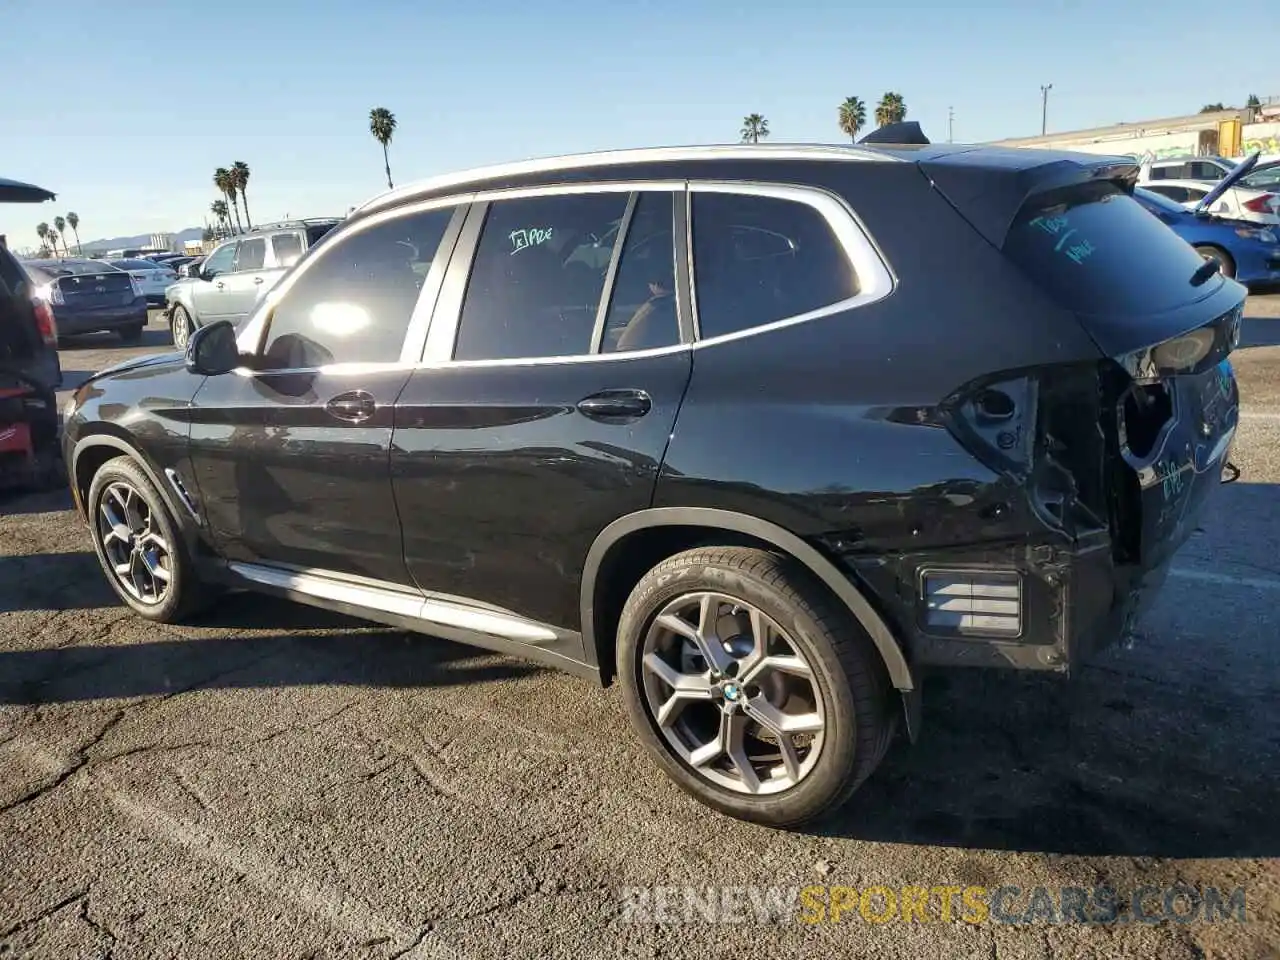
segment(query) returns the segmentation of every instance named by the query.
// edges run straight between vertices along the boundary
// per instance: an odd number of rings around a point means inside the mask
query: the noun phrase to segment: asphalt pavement
[[[648,760],[628,729],[618,691],[443,641],[377,628],[282,602],[238,594],[194,625],[157,626],[130,615],[111,593],[62,492],[0,503],[0,958],[358,958],[670,957],[1133,958],[1280,957],[1280,493],[1280,296],[1252,297],[1237,363],[1245,405],[1234,460],[1242,469],[1187,547],[1133,648],[1110,651],[1073,682],[989,672],[950,673],[926,684],[923,740],[912,749],[900,741],[876,775],[832,821],[802,832],[773,831],[722,818],[679,792]],[[1044,886],[1064,914],[1063,887],[1148,897],[1145,916],[1055,924],[1033,909],[1035,888]],[[154,320],[141,349],[91,337],[61,352],[69,388],[107,363],[167,346],[168,334]],[[806,886],[821,904],[857,904],[840,916],[761,915],[761,903]],[[940,912],[944,887],[1005,891],[1004,906],[987,916]],[[1194,908],[1208,889],[1245,892],[1245,915]],[[1178,919],[1144,922],[1172,889],[1189,890]],[[930,911],[904,920],[905,888],[936,890]],[[699,910],[666,909],[693,887]]]

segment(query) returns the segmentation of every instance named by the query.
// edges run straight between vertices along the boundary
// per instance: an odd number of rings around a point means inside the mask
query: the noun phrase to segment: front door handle
[[[264,282],[264,278],[260,276],[254,278],[253,282],[259,285]]]
[[[578,411],[589,418],[604,422],[617,423],[630,421],[644,416],[652,409],[652,400],[646,392],[636,389],[614,389],[599,392],[583,399],[577,404]]]
[[[218,281],[215,285],[217,289],[222,290],[225,286],[224,282]]]
[[[354,390],[333,397],[326,403],[326,409],[333,417],[347,422],[358,423],[366,421],[376,413],[376,403],[374,397],[366,391],[360,390]]]

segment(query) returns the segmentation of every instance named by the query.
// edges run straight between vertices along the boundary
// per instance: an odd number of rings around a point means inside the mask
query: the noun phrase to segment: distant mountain
[[[144,247],[149,246],[152,234],[121,236],[84,242],[82,246],[85,254],[97,254],[113,249],[136,247]],[[173,243],[179,250],[187,240],[200,240],[203,233],[203,228],[193,227],[173,233]]]

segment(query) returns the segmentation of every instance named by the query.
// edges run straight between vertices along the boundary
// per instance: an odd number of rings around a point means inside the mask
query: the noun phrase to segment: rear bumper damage
[[[1099,651],[1132,638],[1138,622],[1157,599],[1177,552],[1200,524],[1226,474],[1239,416],[1239,393],[1228,356],[1239,340],[1240,308],[1236,308],[1206,324],[1154,346],[1096,363],[1067,365],[994,378],[967,387],[937,415],[959,442],[985,462],[999,479],[964,490],[920,491],[903,506],[916,542],[903,552],[868,552],[846,533],[826,538],[823,545],[875,599],[887,620],[893,623],[913,665],[1003,667],[1068,674]],[[937,505],[948,499],[971,503],[965,511],[943,514]],[[1004,517],[995,537],[992,517]]]

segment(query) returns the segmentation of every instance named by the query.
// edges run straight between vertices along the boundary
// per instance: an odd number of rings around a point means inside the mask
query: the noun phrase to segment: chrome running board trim
[[[312,571],[294,570],[245,562],[230,562],[229,569],[234,573],[255,583],[322,599],[423,621],[427,623],[527,643],[543,643],[558,640],[558,634],[552,629],[512,614],[421,595],[391,586],[375,586],[373,581],[354,582]]]

